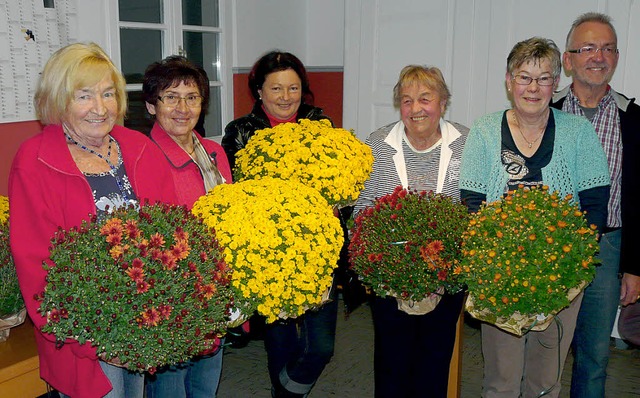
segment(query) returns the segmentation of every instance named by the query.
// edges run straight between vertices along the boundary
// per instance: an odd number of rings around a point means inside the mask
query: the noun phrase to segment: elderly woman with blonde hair
[[[129,372],[124,368],[100,360],[90,343],[80,344],[77,340],[56,341],[56,337],[39,330],[47,322],[45,314],[39,312],[39,294],[45,290],[47,274],[42,262],[50,266],[49,253],[50,240],[58,228],[69,229],[94,216],[103,217],[116,207],[138,205],[142,199],[174,203],[177,199],[168,164],[157,146],[142,134],[115,124],[124,118],[127,102],[124,77],[103,50],[96,44],[75,43],[62,48],[53,54],[46,64],[40,78],[35,97],[36,112],[44,127],[42,132],[23,143],[15,156],[9,178],[10,218],[10,242],[20,285],[29,316],[34,323],[41,377],[64,396],[81,397],[143,397],[143,374]]]

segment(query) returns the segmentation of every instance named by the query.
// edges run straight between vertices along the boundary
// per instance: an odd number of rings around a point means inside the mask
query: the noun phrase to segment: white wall
[[[515,43],[532,36],[543,36],[554,40],[563,52],[566,36],[572,22],[579,14],[589,11],[599,11],[611,15],[618,34],[620,59],[617,71],[611,84],[614,88],[630,96],[640,96],[640,47],[637,41],[640,37],[640,2],[631,0],[540,0],[533,2],[526,0],[431,0],[427,2],[419,0],[346,0],[344,106],[343,127],[354,129],[362,139],[376,128],[398,119],[399,115],[392,105],[392,88],[402,67],[408,64],[427,64],[441,68],[452,93],[452,104],[445,117],[470,126],[476,118],[486,113],[510,107],[505,88],[506,57]],[[568,77],[562,76],[560,88],[571,82]]]
[[[264,53],[274,49],[290,52],[299,57],[304,64],[312,69],[316,67],[343,67],[344,31],[344,0],[233,0],[234,12],[234,51],[233,68],[249,68]]]
[[[441,68],[453,94],[452,105],[446,117],[469,125],[480,115],[509,106],[504,87],[506,56],[515,42],[537,34],[553,39],[563,51],[567,29],[578,14],[588,11],[602,11],[612,16],[619,35],[620,61],[611,86],[631,97],[640,95],[640,2],[635,0],[485,0],[223,0],[231,11],[233,69],[248,69],[261,54],[276,48],[294,53],[310,68],[344,68],[344,127],[355,129],[361,138],[385,122],[397,119],[397,112],[391,107],[391,89],[402,66],[411,63],[436,65]],[[110,19],[107,0],[78,0],[78,38],[95,41],[111,53],[106,21]],[[366,24],[371,16],[380,24],[377,29]],[[390,58],[392,62],[381,67],[379,61]],[[371,54],[363,53],[363,45],[370,46]],[[400,22],[400,29],[393,28],[393,19]],[[563,76],[561,87],[570,80]],[[380,111],[372,118],[374,107]],[[369,109],[363,116],[361,109]]]
[[[109,40],[108,21],[116,18],[110,14],[109,5],[106,0],[76,0],[78,15],[77,21],[78,37],[80,41],[86,42],[91,41],[96,43],[102,47],[109,55],[113,57],[113,51],[111,51],[111,44]]]

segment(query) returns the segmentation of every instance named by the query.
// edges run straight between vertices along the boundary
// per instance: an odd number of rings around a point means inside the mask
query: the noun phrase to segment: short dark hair
[[[309,104],[313,104],[314,96],[310,89],[307,73],[303,63],[294,55],[290,53],[275,50],[267,53],[257,60],[249,73],[248,84],[254,100],[258,101],[260,97],[258,90],[262,89],[267,76],[272,73],[291,69],[297,74],[301,81],[302,89],[302,102]]]
[[[173,55],[165,58],[148,66],[145,72],[143,80],[142,92],[144,101],[155,106],[160,92],[169,88],[179,85],[181,82],[185,84],[194,84],[198,87],[200,94],[203,98],[202,103],[202,112],[206,113],[208,109],[210,92],[209,85],[209,80],[206,71],[201,67],[193,63],[183,56]]]

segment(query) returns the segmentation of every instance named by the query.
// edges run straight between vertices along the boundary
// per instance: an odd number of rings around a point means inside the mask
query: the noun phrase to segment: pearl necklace
[[[517,128],[520,134],[529,147],[527,148],[532,148],[532,147],[537,141],[541,139],[544,134],[545,131],[547,126],[546,122],[536,139],[532,141],[527,140],[527,139],[523,133],[519,126],[519,123],[516,116],[515,112],[514,110],[513,116],[513,120],[514,124]]]

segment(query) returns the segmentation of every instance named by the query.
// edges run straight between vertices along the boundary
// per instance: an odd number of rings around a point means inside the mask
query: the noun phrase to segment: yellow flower
[[[0,196],[0,224],[4,224],[8,220],[9,216],[9,204],[8,197],[4,196]]]
[[[362,142],[350,131],[332,127],[328,120],[314,121],[304,119],[297,123],[284,123],[272,128],[258,130],[245,147],[237,153],[236,168],[236,181],[241,181],[266,177],[272,177],[287,180],[296,180],[318,190],[330,205],[343,205],[355,202],[372,170],[373,158],[370,148]]]
[[[233,270],[232,285],[238,290],[236,303],[247,316],[255,310],[266,317],[269,323],[281,318],[294,317],[321,303],[322,295],[332,283],[331,275],[336,265],[343,240],[340,224],[326,200],[314,189],[294,180],[286,181],[269,177],[216,186],[194,204],[192,211],[195,215],[202,217],[205,224],[214,229],[225,254],[225,258]]]

